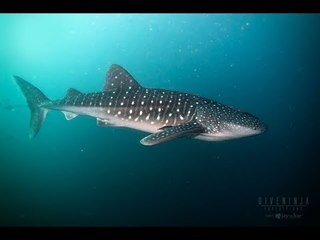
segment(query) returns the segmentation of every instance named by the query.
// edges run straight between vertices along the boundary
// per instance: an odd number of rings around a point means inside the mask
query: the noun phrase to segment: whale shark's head
[[[223,105],[218,104],[213,104],[200,107],[197,112],[197,121],[205,127],[206,131],[205,133],[198,136],[196,138],[209,141],[219,141],[239,138],[251,136],[261,134],[267,130],[267,125],[255,116],[249,113],[240,111]]]
[[[260,120],[260,119],[253,115],[249,113],[237,111],[233,114],[234,119],[229,119],[221,120],[220,130],[218,134],[220,137],[228,139],[246,137],[260,134],[266,131],[267,129],[267,125]]]

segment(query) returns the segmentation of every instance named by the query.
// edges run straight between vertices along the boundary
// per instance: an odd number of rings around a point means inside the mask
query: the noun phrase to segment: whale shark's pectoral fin
[[[171,140],[177,138],[189,135],[196,135],[201,133],[205,131],[204,130],[203,126],[195,121],[191,121],[180,125],[170,127],[166,127],[161,131],[150,135],[144,138],[140,141],[141,144],[149,146],[150,145],[154,145]]]

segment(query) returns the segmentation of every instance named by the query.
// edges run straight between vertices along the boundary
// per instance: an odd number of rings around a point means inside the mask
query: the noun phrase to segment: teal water
[[[320,15],[292,14],[69,14],[62,15],[29,14],[1,14],[0,22],[0,226],[58,226],[62,225],[99,226],[217,226],[300,225],[319,224],[320,198],[318,189],[320,164],[316,156],[319,142]],[[18,75],[40,88],[50,99],[62,98],[70,86],[84,92],[99,91],[103,87],[107,68],[114,63],[122,65],[145,87],[164,88],[198,94],[254,114],[268,124],[270,130],[262,135],[218,143],[187,139],[180,139],[152,147],[141,146],[139,142],[147,134],[124,128],[99,128],[94,118],[80,117],[68,122],[60,112],[50,112],[38,136],[32,140],[28,139],[30,114],[23,96],[11,76]],[[308,199],[308,205],[302,210],[288,209],[285,213],[291,216],[301,214],[299,219],[277,219],[275,214],[284,213],[283,210],[268,210],[258,205],[259,201],[265,198],[269,199],[278,197]]]

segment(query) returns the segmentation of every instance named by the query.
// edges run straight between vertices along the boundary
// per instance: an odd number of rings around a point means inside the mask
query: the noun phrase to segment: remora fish
[[[35,137],[39,131],[49,109],[50,110],[58,110],[63,112],[68,121],[79,115],[87,115],[96,118],[98,126],[108,126],[127,127],[146,132],[153,133],[139,141],[144,145],[155,145],[170,140],[185,136],[190,136],[197,139],[212,141],[218,141],[239,138],[259,134],[265,132],[268,127],[256,117],[249,113],[243,112],[206,98],[186,93],[161,89],[145,88],[140,85],[125,69],[118,65],[114,64],[108,70],[105,86],[101,92],[86,93],[82,93],[77,90],[70,88],[64,98],[59,100],[50,100],[37,88],[28,82],[17,76],[14,76],[26,99],[31,112],[30,129],[30,138]]]

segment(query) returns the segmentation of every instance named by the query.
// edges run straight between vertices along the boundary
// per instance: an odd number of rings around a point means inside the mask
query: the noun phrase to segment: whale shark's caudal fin
[[[21,78],[17,76],[14,76],[15,81],[16,81],[23,93],[26,99],[31,113],[30,126],[30,131],[29,136],[30,138],[34,138],[36,136],[40,129],[42,124],[46,117],[47,112],[48,110],[44,108],[40,107],[45,103],[51,102],[50,101],[50,99],[49,99],[37,88],[28,82]]]

